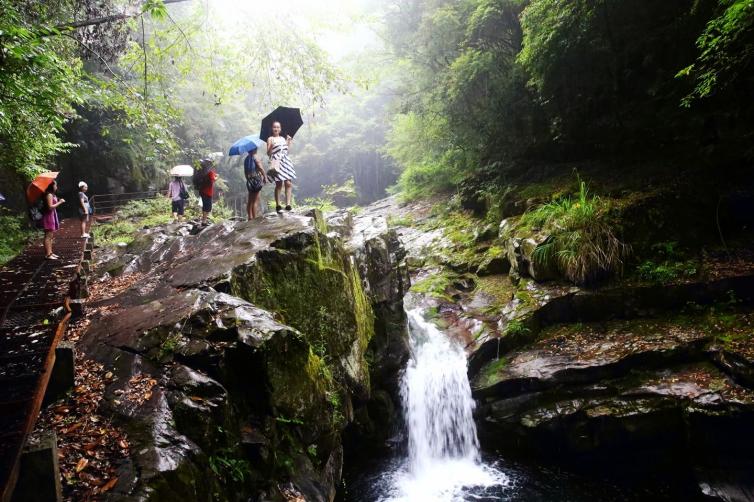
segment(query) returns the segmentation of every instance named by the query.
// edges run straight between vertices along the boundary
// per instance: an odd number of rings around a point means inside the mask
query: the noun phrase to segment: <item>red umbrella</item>
[[[30,205],[37,201],[45,192],[47,189],[57,177],[59,173],[57,172],[44,172],[36,177],[27,188],[26,193],[26,197],[27,201]]]

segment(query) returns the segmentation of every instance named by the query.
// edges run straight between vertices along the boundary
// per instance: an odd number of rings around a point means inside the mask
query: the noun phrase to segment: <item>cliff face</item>
[[[382,218],[367,214],[353,220],[348,213],[335,214],[329,227],[320,213],[272,216],[252,223],[217,223],[194,236],[186,226],[171,226],[145,232],[122,252],[108,254],[97,270],[134,277],[134,284],[103,303],[80,345],[86,354],[113,368],[113,378],[104,397],[115,418],[127,428],[134,452],[121,475],[117,496],[148,500],[288,500],[303,496],[308,500],[333,500],[341,475],[343,459],[342,432],[353,423],[359,431],[387,435],[396,407],[395,375],[407,356],[405,321],[400,306],[407,281],[400,265],[402,250]],[[146,386],[150,391],[135,399],[133,389]]]

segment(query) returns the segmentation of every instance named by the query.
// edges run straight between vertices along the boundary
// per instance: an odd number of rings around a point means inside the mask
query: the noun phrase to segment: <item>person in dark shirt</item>
[[[261,190],[267,182],[267,177],[257,154],[257,147],[250,151],[244,161],[244,172],[248,193],[247,212],[248,220],[250,221],[256,218],[259,214],[257,207],[259,203]]]

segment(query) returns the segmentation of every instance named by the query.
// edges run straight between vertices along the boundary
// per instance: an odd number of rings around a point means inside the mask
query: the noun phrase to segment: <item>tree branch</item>
[[[139,13],[129,14],[125,13],[117,14],[79,21],[71,22],[55,26],[59,30],[72,29],[76,29],[84,27],[92,26],[129,19],[144,14],[143,10],[138,12]],[[170,4],[186,2],[192,0],[163,0],[163,3],[167,5]]]

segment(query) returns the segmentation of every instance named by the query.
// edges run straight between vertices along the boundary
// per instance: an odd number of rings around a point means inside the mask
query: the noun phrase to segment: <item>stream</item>
[[[641,495],[613,485],[541,468],[533,468],[482,454],[473,417],[475,404],[468,379],[466,355],[460,343],[448,336],[426,317],[426,308],[410,293],[404,303],[409,325],[411,357],[402,377],[401,392],[405,429],[403,433],[405,446],[399,455],[391,458],[373,460],[369,466],[359,466],[346,473],[347,492],[342,500],[353,501],[407,502],[509,501],[532,500],[554,501],[571,500],[639,500]]]

